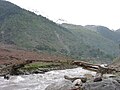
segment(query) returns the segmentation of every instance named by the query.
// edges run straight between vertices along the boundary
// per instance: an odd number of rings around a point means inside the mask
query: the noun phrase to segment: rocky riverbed
[[[11,76],[9,80],[7,80],[2,77],[0,77],[0,90],[45,90],[45,89],[47,86],[52,84],[53,83],[58,83],[62,81],[62,80],[66,80],[64,79],[64,75],[67,75],[73,77],[71,76],[75,76],[77,77],[82,76],[87,73],[88,75],[88,73],[94,75],[95,75],[95,72],[90,72],[92,71],[85,70],[81,68],[77,68],[73,69],[59,70],[58,70],[47,72],[44,74],[39,74],[23,75],[15,76]]]
[[[93,72],[80,68],[73,68],[75,69],[58,70],[57,70],[46,72],[43,74],[37,74],[23,75],[15,76],[11,76],[9,80],[7,80],[2,77],[0,77],[0,90],[120,90],[120,78],[113,75],[113,77],[109,78],[110,74],[103,77],[107,77],[102,80],[103,81],[94,82],[90,75],[92,75],[93,77],[97,74],[94,72]],[[87,79],[88,77],[89,79],[86,83],[82,83],[82,89],[74,89],[72,88],[76,88],[75,85],[75,83],[70,81],[71,80],[67,80],[63,77],[66,75],[70,77],[84,77],[86,75]]]

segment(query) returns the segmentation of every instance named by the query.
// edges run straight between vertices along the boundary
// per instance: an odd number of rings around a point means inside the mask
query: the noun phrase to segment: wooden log
[[[27,61],[29,60],[22,62],[21,62],[17,64],[12,64],[0,69],[0,76],[4,76],[10,74],[11,75],[15,75],[16,74],[18,69],[23,67],[28,64],[32,63],[32,61]]]
[[[35,62],[53,62],[57,63],[61,61],[46,60],[44,59],[33,60],[35,59],[25,59],[24,61],[20,61],[16,64],[12,64],[8,65],[7,66],[0,69],[0,76],[3,76],[8,74],[12,75],[16,74],[16,73],[18,69],[23,67],[28,64]]]
[[[114,72],[120,72],[120,71],[117,70],[113,68],[105,67],[99,66],[101,65],[93,64],[81,61],[74,61],[73,64],[77,65],[83,68],[83,69],[87,69],[88,70],[98,72],[96,73],[101,73],[101,75],[106,74],[110,74]]]

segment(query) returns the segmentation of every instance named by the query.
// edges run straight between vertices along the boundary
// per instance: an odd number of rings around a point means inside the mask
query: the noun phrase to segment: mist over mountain
[[[34,13],[21,8],[11,3],[6,1],[0,0],[0,41],[1,43],[10,44],[16,45],[16,46],[25,48],[29,50],[32,50],[40,52],[46,52],[56,54],[61,54],[66,55],[72,57],[76,59],[94,59],[100,62],[106,61],[106,62],[111,60],[119,54],[119,50],[120,32],[119,34],[117,29],[117,31],[112,31],[107,28],[107,27],[91,25],[85,26],[68,24],[64,23],[62,24],[58,24],[40,15],[37,15]]]

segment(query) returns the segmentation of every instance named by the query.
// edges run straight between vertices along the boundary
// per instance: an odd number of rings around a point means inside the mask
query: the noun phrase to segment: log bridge
[[[0,69],[0,76],[11,75],[17,75],[17,73],[18,69],[23,67],[28,64],[35,62],[54,62],[56,61],[48,60],[41,59],[39,60],[27,60],[21,61],[16,64],[8,64],[1,68]],[[57,60],[57,62],[58,62],[58,61]]]
[[[99,73],[101,73],[101,75],[106,74],[110,74],[118,72],[120,72],[120,71],[119,71],[114,68],[109,68],[109,66],[103,66],[95,64],[93,64],[81,61],[74,61],[73,64],[81,67],[84,69],[92,71]]]
[[[20,61],[20,63],[16,64],[11,64],[4,67],[0,69],[0,76],[9,75],[7,74],[11,75],[15,75],[18,69],[23,67],[28,64],[35,62],[52,62],[57,63],[62,61],[45,60],[43,59],[40,60],[28,60]],[[74,60],[69,64],[74,65],[76,65],[82,67],[84,69],[91,70],[89,71],[94,71],[98,73],[102,73],[100,74],[102,75],[107,73],[108,74],[115,72],[120,72],[120,71],[117,70],[113,68],[109,68],[108,66],[106,67],[100,66],[102,65],[93,64],[82,61],[74,61]]]

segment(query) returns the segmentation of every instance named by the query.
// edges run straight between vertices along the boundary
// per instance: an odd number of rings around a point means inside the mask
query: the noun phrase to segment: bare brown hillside
[[[18,63],[25,60],[40,60],[51,61],[55,61],[60,60],[58,61],[63,60],[69,60],[70,58],[62,56],[52,55],[45,53],[39,53],[31,51],[21,50],[14,49],[12,48],[13,49],[9,48],[7,47],[9,46],[5,47],[1,47],[0,45],[0,65],[5,64],[13,64]]]

